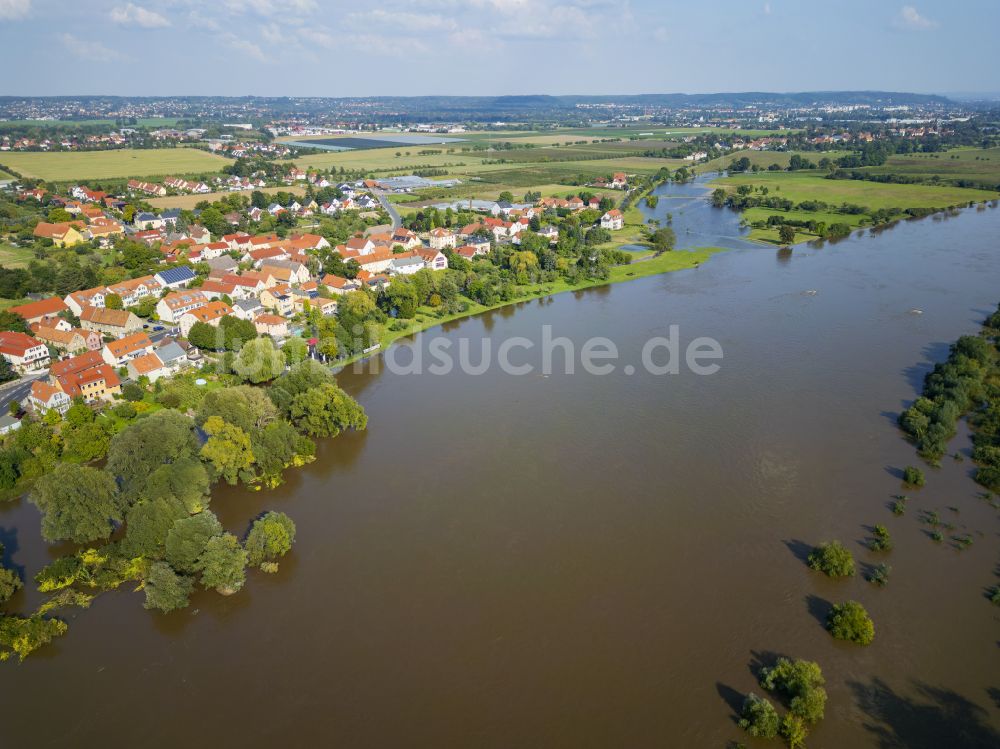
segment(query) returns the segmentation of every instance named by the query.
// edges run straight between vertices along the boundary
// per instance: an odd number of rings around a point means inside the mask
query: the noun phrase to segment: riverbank
[[[523,292],[514,298],[494,305],[483,305],[467,299],[468,305],[465,311],[454,314],[438,315],[435,309],[428,307],[418,307],[416,316],[411,320],[396,320],[405,325],[395,328],[387,328],[378,350],[353,356],[335,365],[335,370],[341,370],[358,361],[385,351],[398,340],[444,324],[505,307],[567,292],[583,290],[696,267],[725,248],[706,247],[689,250],[681,250],[657,254],[638,255],[631,263],[611,268],[609,279],[587,280],[573,284],[561,280],[549,283],[519,287]]]

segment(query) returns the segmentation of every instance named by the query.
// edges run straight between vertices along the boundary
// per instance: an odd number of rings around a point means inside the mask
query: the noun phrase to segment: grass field
[[[230,192],[216,192],[201,194],[171,196],[156,198],[147,198],[147,202],[155,208],[163,209],[168,208],[178,208],[188,210],[194,209],[197,204],[203,201],[213,202],[233,194]],[[259,191],[269,195],[278,192],[283,192],[301,195],[305,193],[305,188],[299,185],[283,187],[263,188]]]
[[[740,185],[767,186],[772,194],[797,202],[808,200],[824,201],[832,205],[839,205],[845,202],[864,206],[871,210],[886,208],[943,208],[998,198],[996,192],[947,186],[885,184],[854,180],[831,180],[812,172],[761,172],[756,174],[743,174],[720,178],[713,183],[732,189]]]
[[[134,177],[143,177],[214,173],[230,162],[222,157],[201,150],[189,148],[171,148],[167,149],[127,149],[83,152],[11,152],[0,154],[0,164],[27,176],[53,181],[64,181]]]
[[[733,160],[747,157],[752,165],[765,169],[771,165],[776,163],[784,169],[788,166],[792,155],[797,153],[815,163],[824,157],[833,160],[850,153],[846,151],[810,152],[803,152],[751,151],[747,150],[731,153],[705,163],[696,165],[697,172],[703,174],[726,169]]]
[[[34,258],[34,254],[32,250],[25,248],[19,248],[4,244],[0,244],[0,267],[9,268],[17,268],[26,267],[30,261]]]
[[[942,180],[969,180],[984,185],[995,186],[1000,185],[1000,148],[986,149],[965,148],[939,153],[898,155],[890,157],[884,165],[877,167],[867,167],[860,170],[873,174],[900,174],[925,178],[938,177]]]

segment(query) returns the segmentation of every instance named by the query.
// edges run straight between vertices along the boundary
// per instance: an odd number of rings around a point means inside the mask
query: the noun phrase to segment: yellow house
[[[35,237],[51,239],[54,245],[61,247],[65,247],[85,242],[83,235],[70,222],[56,223],[40,222],[35,228],[33,234]]]

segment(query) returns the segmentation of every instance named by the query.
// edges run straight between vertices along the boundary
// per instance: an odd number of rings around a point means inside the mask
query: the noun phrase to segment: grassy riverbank
[[[549,283],[521,286],[518,295],[508,301],[488,306],[466,299],[469,306],[461,313],[440,315],[431,307],[419,307],[416,316],[410,320],[398,320],[396,329],[387,328],[382,338],[380,352],[386,350],[397,340],[443,324],[497,309],[565,292],[582,290],[697,267],[713,255],[724,250],[715,246],[688,250],[680,250],[658,254],[640,255],[628,265],[614,266],[607,280],[588,280],[573,284],[562,280]],[[345,367],[369,355],[359,354],[337,364],[338,367]]]

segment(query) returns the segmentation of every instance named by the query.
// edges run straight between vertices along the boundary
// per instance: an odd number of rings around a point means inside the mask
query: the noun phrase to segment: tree
[[[164,613],[186,607],[189,602],[189,597],[193,587],[193,580],[189,577],[178,574],[167,564],[163,562],[156,562],[151,565],[145,584],[145,597],[144,608],[149,609],[155,609]]]
[[[123,302],[121,296],[113,293],[110,293],[105,296],[105,305],[106,309],[119,310],[123,309]]]
[[[143,400],[145,396],[145,391],[141,386],[134,382],[126,382],[122,387],[122,395],[127,401],[134,402],[138,402]]]
[[[209,436],[201,450],[201,456],[210,463],[217,473],[231,485],[236,484],[241,476],[250,478],[250,469],[254,462],[250,439],[244,430],[237,426],[228,423],[218,416],[211,416],[204,422],[203,431]]]
[[[355,400],[336,385],[328,382],[300,393],[293,398],[290,407],[290,415],[293,421],[302,431],[312,436],[334,437],[347,427],[362,431],[367,425],[367,417],[362,407]]]
[[[236,374],[246,381],[257,384],[275,379],[283,372],[285,364],[284,357],[280,350],[275,349],[271,339],[266,337],[256,339],[248,342],[242,347],[234,362],[233,367]]]
[[[58,619],[48,618],[37,614],[29,617],[9,616],[0,616],[0,646],[13,650],[22,661],[32,652],[42,646],[49,643],[56,637],[63,635],[68,629],[68,624]],[[0,658],[6,657],[8,651],[0,650]]]
[[[912,466],[908,466],[904,469],[903,482],[908,485],[915,487],[922,487],[925,483],[925,477],[923,472],[918,468]]]
[[[191,327],[188,333],[187,339],[190,344],[202,350],[219,350],[224,348],[224,338],[219,328],[198,320]]]
[[[128,495],[138,494],[144,487],[149,476],[161,466],[195,454],[199,447],[192,420],[176,411],[167,409],[154,413],[132,424],[111,439],[106,470],[121,481],[122,492]]]
[[[654,250],[658,253],[674,250],[676,242],[676,236],[674,230],[668,226],[655,230],[651,236],[650,240]]]
[[[15,331],[25,333],[30,335],[32,333],[26,321],[20,316],[8,310],[3,310],[0,314],[0,330],[7,331]]]
[[[227,351],[239,351],[246,342],[258,338],[257,330],[253,322],[230,315],[224,317],[220,320],[219,327],[221,331],[223,345]]]
[[[188,514],[183,504],[174,497],[159,497],[161,498],[139,500],[129,511],[126,517],[126,532],[122,544],[122,552],[131,557],[143,557],[158,558],[163,556],[166,538],[173,525]]]
[[[103,425],[91,422],[78,426],[66,425],[61,432],[64,442],[63,455],[64,459],[88,462],[102,458],[106,455],[110,441],[108,433]]]
[[[276,567],[275,561],[290,550],[294,542],[296,530],[294,522],[284,513],[271,511],[267,513],[253,523],[245,543],[248,556],[248,561],[251,566],[259,567],[265,564],[270,563]]]
[[[206,394],[199,408],[196,418],[196,423],[203,424],[212,416],[219,416],[225,421],[238,427],[248,433],[258,430],[278,418],[278,409],[272,401],[262,389],[245,385],[216,389]]]
[[[4,604],[24,585],[16,571],[2,566],[0,566],[0,605]],[[2,558],[4,553],[4,546],[0,542],[0,558]]]
[[[142,491],[142,497],[147,499],[160,498],[179,501],[189,515],[201,512],[208,506],[210,482],[206,467],[196,456],[188,455],[179,458],[172,463],[162,465],[150,474]]]
[[[53,470],[38,479],[30,496],[32,503],[36,505],[42,513],[42,535],[48,541],[72,540],[78,544],[108,538],[114,523],[122,521],[122,512],[116,501],[116,487],[112,477],[97,469],[72,463],[58,463]]]
[[[779,227],[779,238],[782,244],[791,244],[795,241],[796,231],[792,225],[784,224]]]
[[[204,551],[198,560],[196,566],[201,575],[201,582],[207,588],[214,588],[223,595],[229,595],[241,589],[245,582],[245,571],[248,555],[234,535],[226,533],[209,539]]]
[[[297,336],[293,336],[286,341],[282,348],[287,366],[293,366],[307,358],[308,354],[308,345],[305,340]]]
[[[751,736],[759,738],[774,738],[778,733],[780,720],[776,710],[770,701],[751,692],[746,698],[743,705],[739,722],[740,727],[747,731]]]
[[[716,188],[713,192],[711,197],[712,205],[715,207],[720,208],[724,206],[728,196],[726,190],[722,188]]]
[[[816,723],[824,717],[826,699],[825,682],[818,664],[810,661],[779,658],[775,666],[762,668],[760,683],[766,690],[778,692],[790,700],[789,708],[792,713],[808,723]]]
[[[852,600],[833,606],[827,617],[827,629],[834,638],[848,641],[863,645],[869,645],[874,639],[875,632],[873,623],[865,608],[859,603]]]
[[[210,539],[223,533],[222,527],[216,516],[209,509],[197,514],[177,521],[168,533],[165,543],[166,559],[174,569],[184,573],[192,573],[196,571],[196,562],[204,551]]]
[[[808,731],[804,722],[801,718],[792,713],[788,713],[782,718],[778,733],[784,738],[790,749],[802,749],[805,745],[805,740],[808,734]]]
[[[808,555],[807,562],[809,567],[822,572],[830,577],[840,577],[853,576],[855,572],[855,565],[851,552],[838,541],[833,541],[816,546]]]

